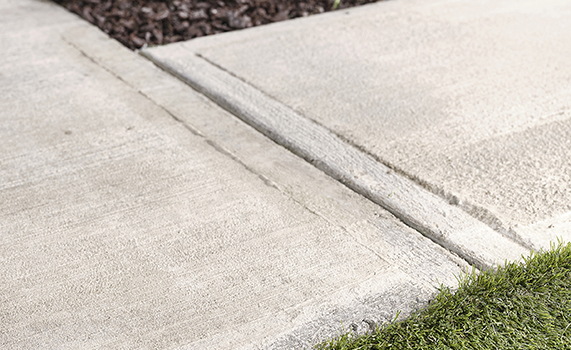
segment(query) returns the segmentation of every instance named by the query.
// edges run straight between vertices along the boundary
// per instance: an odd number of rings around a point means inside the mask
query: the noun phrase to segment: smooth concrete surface
[[[571,241],[571,185],[571,64],[571,2],[564,0],[508,0],[496,1],[442,0],[394,0],[317,16],[150,49],[148,54],[164,58],[177,47],[191,56],[197,55],[301,115],[316,122],[361,149],[505,235],[535,248],[544,247],[559,237]],[[177,64],[167,58],[162,64]]]
[[[340,332],[343,326],[365,331],[367,323],[388,321],[400,309],[405,315],[428,300],[440,285],[454,286],[465,262],[408,227],[386,211],[337,182],[252,129],[192,89],[53,3],[31,0],[1,2],[0,21],[0,139],[0,347],[8,349],[204,349],[305,348]]]

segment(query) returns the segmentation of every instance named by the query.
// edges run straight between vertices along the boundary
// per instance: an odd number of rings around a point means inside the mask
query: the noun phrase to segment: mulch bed
[[[198,37],[236,30],[334,10],[348,8],[380,0],[231,0],[227,1],[217,0],[53,0],[92,23],[131,49],[137,49],[146,45],[152,46],[187,40]]]

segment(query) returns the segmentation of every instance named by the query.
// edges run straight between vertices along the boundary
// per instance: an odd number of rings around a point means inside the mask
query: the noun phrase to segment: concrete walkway
[[[569,132],[571,69],[563,63],[568,54],[570,7],[563,2],[505,1],[500,5],[453,1],[394,1],[151,49],[134,54],[82,20],[49,2],[30,0],[6,0],[0,3],[0,138],[0,260],[0,347],[14,349],[114,349],[137,348],[176,349],[305,349],[348,328],[364,333],[370,324],[388,321],[400,310],[406,315],[429,300],[440,284],[455,286],[457,275],[470,264],[486,268],[545,245],[557,233],[569,239]],[[529,200],[559,193],[551,207]]]

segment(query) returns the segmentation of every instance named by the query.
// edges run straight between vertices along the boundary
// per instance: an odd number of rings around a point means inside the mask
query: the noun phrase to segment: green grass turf
[[[318,346],[319,349],[507,349],[571,349],[571,244],[560,244],[552,246],[550,250],[532,254],[519,263],[508,263],[503,267],[493,270],[469,274],[461,278],[458,289],[454,292],[446,288],[442,288],[437,296],[426,308],[415,313],[405,320],[391,323],[368,335],[355,337],[348,333],[336,339]]]

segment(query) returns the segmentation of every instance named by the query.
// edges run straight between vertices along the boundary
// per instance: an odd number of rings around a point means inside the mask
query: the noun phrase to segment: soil
[[[112,37],[131,49],[138,49],[146,45],[152,46],[187,40],[198,37],[236,30],[335,10],[347,8],[374,2],[378,0],[221,0],[52,0],[96,25]]]

